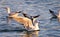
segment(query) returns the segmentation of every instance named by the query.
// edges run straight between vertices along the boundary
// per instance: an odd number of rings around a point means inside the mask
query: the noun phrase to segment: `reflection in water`
[[[38,37],[38,35],[39,31],[34,31],[30,32],[25,32],[25,36],[24,34],[23,37]]]

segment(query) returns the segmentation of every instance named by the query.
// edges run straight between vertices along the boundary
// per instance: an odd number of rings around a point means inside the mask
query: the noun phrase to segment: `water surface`
[[[60,10],[60,0],[0,0],[0,30],[8,29],[11,30],[17,29],[21,29],[24,27],[20,25],[15,21],[12,21],[9,26],[6,21],[6,16],[8,15],[6,10],[1,7],[10,7],[11,8],[11,12],[20,11],[22,11],[30,15],[35,15],[40,14],[41,15],[38,19],[40,23],[39,24],[40,30],[38,33],[37,31],[33,32],[24,32],[26,31],[20,32],[13,32],[15,31],[11,32],[0,32],[0,37],[60,37],[60,24],[57,19],[50,20],[50,18],[53,16],[49,13],[49,9],[53,10],[55,13],[56,14],[58,14],[58,10]],[[20,15],[22,16],[21,13]],[[36,35],[36,33],[37,33],[37,34]]]

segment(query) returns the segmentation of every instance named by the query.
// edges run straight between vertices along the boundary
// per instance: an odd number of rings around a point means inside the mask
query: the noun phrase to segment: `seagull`
[[[49,12],[54,16],[50,19],[54,18],[58,19],[59,22],[60,20],[60,11],[57,12],[59,12],[58,15],[56,15],[53,13],[55,12],[49,9]]]
[[[31,19],[31,20],[34,26],[34,23],[38,16],[39,17],[41,15],[32,16],[25,13],[22,13],[24,17],[26,17],[30,19]]]
[[[33,23],[35,24],[33,27],[33,24],[31,20],[32,19],[30,19],[26,17],[18,16],[18,15],[20,12],[13,13],[13,15],[10,11],[10,8],[8,7],[4,8],[8,11],[9,16],[8,17],[14,20],[19,23],[21,23],[24,27],[25,25],[26,30],[30,31],[31,30],[39,30],[39,27],[37,22]]]

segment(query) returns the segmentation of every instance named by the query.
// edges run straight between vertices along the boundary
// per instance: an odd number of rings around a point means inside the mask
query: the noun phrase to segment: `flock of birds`
[[[16,12],[12,13],[14,12],[11,12],[9,7],[4,7],[4,9],[6,9],[8,13],[9,17],[8,15],[8,21],[7,21],[8,23],[10,19],[12,19],[16,21],[22,25],[23,25],[26,30],[30,31],[35,30],[39,30],[38,22],[36,21],[37,17],[41,16],[40,15],[32,16],[25,13],[22,13],[22,11]],[[50,13],[54,16],[50,19],[54,18],[58,18],[58,19],[60,22],[59,18],[60,20],[60,10],[58,15],[56,15],[53,13],[55,12],[49,9]],[[19,16],[18,17],[19,14],[20,13],[25,17]]]

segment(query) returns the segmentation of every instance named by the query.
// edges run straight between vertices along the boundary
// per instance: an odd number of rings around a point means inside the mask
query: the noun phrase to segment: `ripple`
[[[17,0],[7,0],[5,1],[5,0],[0,0],[0,7],[1,9],[0,9],[0,30],[4,30],[9,33],[6,33],[3,31],[3,33],[0,32],[0,35],[1,37],[6,37],[7,36],[7,37],[16,37],[17,36],[17,37],[20,37],[20,35],[19,34],[21,34],[21,33],[16,33],[13,31],[11,33],[6,30],[16,30],[17,29],[19,30],[19,29],[22,29],[22,26],[20,27],[20,25],[18,25],[17,23],[13,24],[10,23],[10,25],[7,24],[6,22],[6,19],[5,16],[7,16],[6,11],[3,9],[1,7],[7,7],[7,6],[11,8],[11,11],[20,11],[23,10],[23,12],[27,13],[27,14],[29,14],[29,15],[36,15],[36,14],[40,14],[41,16],[38,19],[40,20],[40,24],[39,25],[40,26],[40,29],[41,31],[40,30],[39,37],[60,37],[60,24],[57,22],[57,19],[51,21],[49,19],[50,19],[49,17],[52,17],[49,12],[48,9],[52,9],[55,12],[56,15],[58,13],[58,10],[60,10],[60,2],[59,2],[60,0],[18,0],[18,1]],[[51,22],[49,23],[49,22]],[[4,17],[3,16],[4,16]],[[13,22],[12,22],[13,23]],[[18,35],[17,35],[18,34]],[[22,34],[23,35],[23,34]],[[8,36],[7,36],[8,35]],[[12,36],[13,35],[13,36]]]

